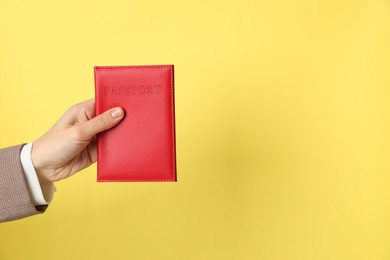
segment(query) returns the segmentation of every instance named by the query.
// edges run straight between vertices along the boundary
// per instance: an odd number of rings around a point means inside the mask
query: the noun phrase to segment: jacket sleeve
[[[2,222],[19,219],[41,213],[45,211],[48,205],[35,206],[32,202],[30,191],[29,191],[21,163],[20,156],[21,149],[24,144],[14,146],[0,149],[0,222]]]

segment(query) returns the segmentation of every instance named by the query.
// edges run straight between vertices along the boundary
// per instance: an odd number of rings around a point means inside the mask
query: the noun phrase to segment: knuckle
[[[103,127],[107,125],[108,123],[108,119],[106,115],[102,115],[97,117],[96,118],[96,123],[98,126]]]
[[[76,105],[74,105],[70,107],[69,106],[68,113],[69,113],[73,114],[77,112],[79,109],[79,107],[77,103]]]
[[[73,140],[79,140],[83,139],[83,131],[81,127],[73,127],[72,129],[71,136]]]

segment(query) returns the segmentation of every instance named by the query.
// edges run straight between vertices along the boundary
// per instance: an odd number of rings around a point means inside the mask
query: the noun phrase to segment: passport
[[[125,112],[125,116],[119,124],[112,128],[97,135],[97,182],[176,182],[176,156],[175,123],[174,80],[174,65],[146,65],[144,66],[94,66],[95,86],[95,102],[96,116],[113,107],[122,107]]]

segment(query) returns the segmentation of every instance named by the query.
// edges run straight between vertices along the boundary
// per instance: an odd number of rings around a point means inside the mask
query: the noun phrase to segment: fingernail
[[[122,110],[123,109],[117,108],[116,108],[111,111],[111,115],[113,118],[117,118],[121,117],[123,113]]]

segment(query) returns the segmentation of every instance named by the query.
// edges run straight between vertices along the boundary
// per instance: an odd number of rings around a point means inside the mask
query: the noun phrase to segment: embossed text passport
[[[98,134],[97,145],[97,165],[98,171],[97,178],[98,182],[153,182],[176,181],[175,119],[174,100],[174,65],[152,65],[148,66],[98,66],[94,67],[95,79],[95,94],[96,116],[111,108],[119,106],[125,110],[125,118],[113,128]]]

